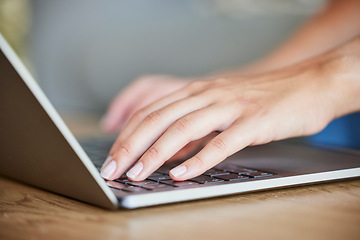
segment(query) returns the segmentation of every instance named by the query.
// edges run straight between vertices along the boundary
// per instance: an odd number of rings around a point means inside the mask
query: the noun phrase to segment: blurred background
[[[242,66],[256,60],[276,47],[323,6],[324,1],[318,0],[179,0],[127,0],[61,0],[0,0],[0,30],[20,55],[52,102],[61,113],[88,113],[100,116],[104,113],[109,102],[120,90],[137,77],[144,74],[168,74],[186,77],[204,75],[215,71]]]

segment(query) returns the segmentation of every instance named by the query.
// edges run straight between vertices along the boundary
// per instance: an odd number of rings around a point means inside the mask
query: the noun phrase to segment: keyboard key
[[[229,172],[238,174],[253,173],[257,172],[257,170],[250,169],[244,168],[239,169],[229,170]]]
[[[155,173],[168,174],[169,174],[169,172],[173,167],[174,169],[175,165],[167,164],[162,165],[159,169],[158,168],[155,172]]]
[[[164,175],[164,174],[156,172],[152,173],[149,177],[155,177]]]
[[[202,175],[191,179],[188,180],[192,181],[202,184],[207,184],[214,183],[223,182],[224,180],[216,178],[214,178],[207,176]]]
[[[130,180],[126,177],[122,177],[120,178],[114,180],[114,181],[122,183],[126,183],[125,184],[129,182],[131,182],[131,180]]]
[[[120,190],[122,190],[128,192],[133,192],[131,193],[135,192],[133,193],[138,192],[145,192],[149,191],[147,189],[134,186],[127,185],[128,187]]]
[[[128,185],[114,181],[107,181],[107,185],[111,188],[113,188],[121,190],[128,192],[144,192],[148,190],[144,189],[141,189],[143,188]]]
[[[221,175],[225,175],[230,173],[228,172],[226,172],[222,170],[212,169],[211,169],[207,171],[202,175],[206,175],[211,177]]]
[[[121,183],[114,181],[108,181],[106,182],[108,186],[113,188],[120,189],[127,188],[127,185],[123,183]]]
[[[158,183],[154,185],[145,185],[140,187],[147,189],[148,190],[154,190],[152,191],[161,190],[170,189],[174,189],[174,187],[172,186],[160,183]]]
[[[252,173],[247,173],[242,175],[247,176],[251,178],[257,178],[270,176],[274,175],[272,173],[262,172],[256,172]]]
[[[179,181],[169,180],[165,180],[167,181],[162,181],[160,182],[166,184],[176,187],[183,187],[197,185],[200,183],[189,181]]]
[[[154,181],[149,180],[145,180],[143,181],[130,181],[125,184],[128,184],[129,185],[142,187],[150,185],[155,185],[159,183]]]
[[[233,173],[225,175],[219,175],[215,177],[226,181],[231,181],[242,180],[250,178],[248,176],[240,175]]]
[[[172,168],[162,168],[158,169],[155,173],[165,174],[169,174],[169,173],[171,169]]]
[[[160,181],[171,180],[171,177],[168,175],[161,174],[161,175],[156,176],[152,176],[148,177],[148,179],[159,182]]]
[[[253,172],[257,172],[257,170],[246,168],[234,165],[223,165],[225,166],[216,167],[216,169],[222,170],[228,172],[239,174],[241,174]]]

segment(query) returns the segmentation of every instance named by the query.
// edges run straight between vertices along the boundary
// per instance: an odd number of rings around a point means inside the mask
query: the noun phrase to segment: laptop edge
[[[29,114],[27,118],[30,122],[33,112],[42,115],[41,111],[47,114],[33,124],[39,129],[27,129],[18,121],[19,132],[14,132],[10,129],[4,131],[7,142],[0,142],[9,148],[13,145],[20,144],[19,157],[11,155],[16,149],[5,149],[5,153],[0,155],[0,174],[37,186],[41,188],[100,206],[109,209],[115,209],[119,206],[127,208],[134,208],[181,201],[198,199],[231,194],[298,185],[348,178],[360,177],[360,155],[355,153],[350,159],[346,169],[341,169],[337,166],[332,170],[324,170],[324,172],[308,172],[282,176],[262,180],[220,185],[204,186],[197,188],[181,189],[169,192],[158,192],[143,194],[125,195],[119,190],[109,188],[89,158],[31,75],[0,33],[0,47],[7,59],[30,91],[30,93],[24,92],[24,99],[18,99],[4,90],[5,84],[11,85],[6,76],[0,83],[0,94],[12,103],[0,103],[0,110],[5,109],[9,111],[13,121],[20,117],[24,117],[11,108],[21,105],[21,101],[31,101],[25,97],[32,94],[36,99],[38,103],[34,103],[33,109],[25,114]],[[43,143],[48,147],[36,153],[49,160],[49,164],[39,165],[37,159],[26,159],[26,151],[36,151],[32,149],[26,149],[26,141],[37,141],[41,147]],[[38,131],[42,131],[39,135],[48,137],[44,140],[36,137]],[[0,124],[4,125],[9,124],[3,117]],[[58,143],[58,149],[54,148],[50,151],[45,151]],[[0,69],[5,64],[1,55]],[[20,164],[24,165],[25,170],[17,168]],[[47,129],[44,133],[42,128]],[[23,137],[25,141],[21,142]]]
[[[80,159],[85,168],[87,169],[89,174],[87,177],[94,179],[97,185],[97,189],[93,189],[96,184],[92,185],[91,191],[97,194],[103,194],[104,197],[97,197],[98,201],[95,202],[88,198],[84,199],[80,195],[75,198],[88,202],[110,209],[114,209],[118,207],[118,200],[114,194],[100,175],[97,170],[80,145],[68,128],[58,113],[43,92],[22,62],[4,38],[0,32],[0,48],[8,60],[30,90],[50,119],[55,125],[61,135],[58,137],[63,137],[72,149],[77,159]],[[72,194],[60,192],[56,192],[65,195],[72,196]],[[1,171],[2,174],[6,175],[6,171]],[[48,190],[52,191],[54,190],[44,187]],[[89,186],[84,186],[82,187],[86,188]]]

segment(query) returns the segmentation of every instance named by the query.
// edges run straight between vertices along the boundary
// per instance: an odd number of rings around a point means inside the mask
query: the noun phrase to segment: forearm
[[[313,82],[313,87],[316,91],[313,91],[314,98],[324,102],[324,110],[327,109],[331,112],[331,119],[328,119],[328,122],[336,118],[355,112],[360,111],[360,35],[341,46],[318,56],[282,69],[276,70],[266,74],[260,74],[266,77],[277,78],[283,78],[294,79],[295,81],[305,82],[303,81]]]
[[[321,71],[324,77],[329,77],[332,96],[328,96],[334,100],[335,113],[335,117],[339,117],[353,112],[360,111],[360,34],[358,37],[338,48],[324,55],[324,61],[320,63],[318,71]]]

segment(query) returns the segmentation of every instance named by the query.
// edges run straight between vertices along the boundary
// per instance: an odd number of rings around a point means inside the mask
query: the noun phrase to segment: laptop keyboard
[[[106,158],[111,148],[114,141],[112,138],[111,140],[105,139],[92,139],[94,140],[84,141],[80,141],[80,144],[88,155],[91,160],[97,169],[100,170],[104,161]]]
[[[249,168],[233,164],[222,163],[213,168],[208,170],[201,175],[197,177],[181,182],[172,180],[168,173],[176,165],[165,165],[152,174],[144,181],[131,181],[124,175],[113,181],[107,181],[108,186],[128,193],[142,193],[163,190],[172,190],[193,187],[197,185],[226,183],[234,183],[244,181],[254,180],[272,176],[277,174],[261,170]],[[89,142],[82,142],[81,144],[86,152],[97,168],[99,170],[111,147],[113,141],[104,142],[102,139]]]

